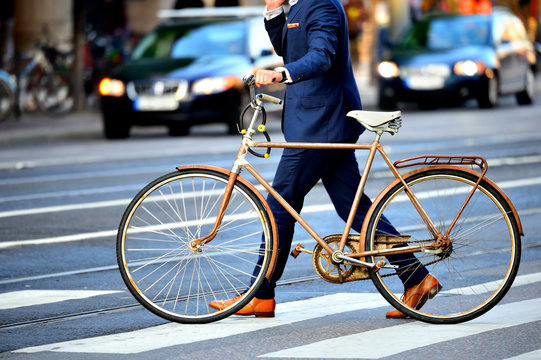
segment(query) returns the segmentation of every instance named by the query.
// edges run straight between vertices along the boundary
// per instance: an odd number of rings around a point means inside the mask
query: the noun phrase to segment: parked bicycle
[[[315,272],[325,280],[334,283],[371,279],[379,292],[395,308],[420,321],[440,324],[464,322],[476,318],[496,305],[511,287],[520,263],[522,226],[517,212],[511,201],[497,185],[486,177],[487,162],[479,156],[441,156],[423,155],[392,162],[380,142],[383,133],[396,134],[401,126],[401,112],[352,111],[348,114],[376,136],[371,144],[271,142],[265,129],[264,102],[279,103],[279,99],[255,92],[253,75],[244,79],[251,89],[252,101],[245,112],[254,110],[251,119],[244,129],[241,145],[231,170],[201,165],[184,166],[149,183],[134,197],[122,217],[117,236],[117,256],[120,272],[130,292],[147,309],[166,319],[182,323],[205,323],[222,319],[237,312],[253,298],[263,280],[271,276],[277,255],[277,232],[274,217],[263,195],[239,173],[244,169],[291,214],[317,242],[313,250],[306,250],[299,244],[291,254],[296,257],[300,252],[310,252]],[[343,233],[323,237],[287,203],[247,160],[248,152],[267,158],[272,148],[351,149],[369,151],[357,193]],[[375,157],[378,152],[395,178],[375,199],[366,217],[360,234],[351,233],[353,218]],[[442,290],[421,309],[409,307],[400,300],[404,285],[397,275],[407,275],[420,267],[426,268],[443,286]],[[387,256],[412,253],[419,259],[418,267],[404,269],[387,262]],[[404,235],[396,236],[379,232],[380,224],[388,220]],[[220,310],[209,308],[209,302],[236,297],[236,302]],[[257,129],[263,133],[267,141],[253,141]],[[403,174],[398,170],[416,168]],[[265,153],[255,152],[257,148],[266,149]]]
[[[42,43],[33,54],[22,62],[24,63],[18,75],[12,75],[0,69],[0,122],[5,120],[13,111],[17,117],[22,112],[38,110],[48,115],[62,115],[72,111],[74,104],[74,95],[70,72],[73,56],[68,52],[62,52],[51,46]]]

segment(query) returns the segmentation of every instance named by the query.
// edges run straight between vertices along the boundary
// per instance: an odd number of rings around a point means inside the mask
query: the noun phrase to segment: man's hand
[[[267,6],[267,10],[270,11],[278,8],[284,4],[285,0],[265,0],[266,6]]]
[[[257,70],[255,76],[255,82],[258,87],[262,86],[263,85],[268,85],[281,82],[283,80],[282,73],[277,71],[271,70]]]

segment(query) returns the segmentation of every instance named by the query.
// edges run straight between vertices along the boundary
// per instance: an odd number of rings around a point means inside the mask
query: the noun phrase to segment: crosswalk
[[[265,319],[237,317],[231,317],[215,323],[200,325],[186,325],[171,323],[122,333],[79,339],[23,348],[13,351],[20,354],[37,354],[44,352],[71,354],[111,354],[134,355],[158,350],[169,347],[190,344],[205,340],[221,339],[262,330],[271,330],[301,322],[353,311],[381,308],[389,305],[378,293],[338,293],[279,304],[275,318]],[[452,325],[433,325],[420,322],[389,322],[390,326],[343,336],[334,337],[330,333],[324,340],[258,355],[261,358],[336,358],[336,349],[340,349],[340,358],[354,358],[377,359],[400,354],[418,348],[486,333],[492,331],[541,321],[541,296],[536,298],[499,305],[484,315],[467,323]],[[43,299],[42,303],[79,299],[85,297],[114,294],[114,291],[49,291],[49,296],[39,296],[36,289],[0,295],[0,310],[15,306],[32,306],[38,303],[22,300],[30,297]],[[514,287],[541,282],[541,272],[517,277]],[[539,359],[541,354],[541,349],[508,358],[515,360]]]

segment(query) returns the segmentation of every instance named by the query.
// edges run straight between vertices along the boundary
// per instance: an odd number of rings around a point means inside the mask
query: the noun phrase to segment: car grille
[[[188,89],[188,82],[185,80],[139,80],[137,81],[132,81],[127,84],[127,93],[130,99],[133,100],[140,96],[152,96],[175,95],[178,100],[182,100],[186,97]]]

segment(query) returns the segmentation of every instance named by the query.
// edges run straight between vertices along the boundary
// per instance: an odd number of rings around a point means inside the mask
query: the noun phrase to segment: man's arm
[[[324,2],[312,7],[309,14],[309,19],[307,27],[309,48],[307,53],[302,57],[295,61],[285,65],[290,75],[293,82],[303,81],[312,78],[325,72],[330,69],[334,62],[338,51],[340,27],[345,25],[340,23],[338,9],[330,2]]]

